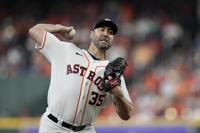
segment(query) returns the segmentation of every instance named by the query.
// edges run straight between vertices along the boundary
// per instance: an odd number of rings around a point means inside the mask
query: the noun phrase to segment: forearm
[[[121,119],[126,120],[128,120],[131,116],[133,112],[133,107],[131,103],[126,99],[121,91],[121,88],[119,87],[115,87],[117,88],[113,89],[111,93],[114,95],[115,101],[116,110]]]
[[[38,43],[41,44],[43,39],[44,31],[46,31],[52,33],[58,33],[62,35],[63,37],[65,33],[69,33],[73,28],[74,27],[68,27],[58,24],[38,24],[29,29],[29,33],[33,40],[34,40]]]
[[[63,27],[61,25],[57,24],[38,24],[36,25],[29,29],[31,30],[28,31],[32,32],[30,31],[35,32],[35,31],[38,32],[42,32],[46,31],[52,33],[57,33],[63,31]]]
[[[56,25],[52,24],[39,24],[35,26],[38,26],[38,28],[44,31],[51,32],[49,33],[54,33],[59,32],[59,29]]]

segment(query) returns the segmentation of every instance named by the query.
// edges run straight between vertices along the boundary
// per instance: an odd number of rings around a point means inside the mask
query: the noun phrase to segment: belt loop
[[[58,122],[56,122],[60,125],[62,125],[62,121],[63,122],[60,118],[58,118]]]

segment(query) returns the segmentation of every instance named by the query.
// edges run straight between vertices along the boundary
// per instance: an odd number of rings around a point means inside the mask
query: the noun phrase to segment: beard
[[[109,41],[103,41],[105,40],[101,41],[103,40],[97,42],[99,43],[96,43],[97,47],[101,50],[107,51],[105,50],[107,50],[111,47],[111,43],[107,42]]]
[[[94,34],[91,38],[91,43],[98,49],[102,51],[106,51],[107,50],[112,46],[111,41],[108,37],[104,36],[103,35],[98,37],[99,36],[94,36]]]

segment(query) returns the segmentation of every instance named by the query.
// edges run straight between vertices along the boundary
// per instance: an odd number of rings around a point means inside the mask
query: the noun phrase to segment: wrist
[[[55,26],[55,30],[59,32],[60,30],[61,32],[61,29],[62,25],[58,24],[53,25]]]
[[[116,98],[123,97],[123,94],[121,90],[120,86],[117,86],[111,90],[110,93]]]

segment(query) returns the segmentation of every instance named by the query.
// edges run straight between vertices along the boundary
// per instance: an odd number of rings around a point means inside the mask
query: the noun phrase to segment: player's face
[[[94,29],[95,30],[91,32],[91,40],[92,42],[98,49],[106,51],[104,50],[106,50],[110,48],[113,40],[114,38],[113,30],[109,27],[102,27],[98,28]]]

